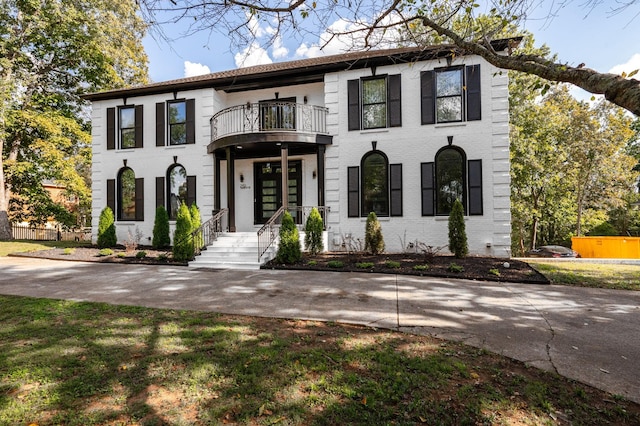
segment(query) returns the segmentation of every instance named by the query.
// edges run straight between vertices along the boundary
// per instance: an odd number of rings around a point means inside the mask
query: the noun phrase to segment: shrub
[[[183,202],[178,210],[176,218],[176,226],[173,239],[174,243],[173,248],[173,259],[180,261],[184,261],[191,260],[194,255],[194,248],[191,236],[192,225],[191,224],[191,216],[189,210],[184,202]]]
[[[117,253],[116,257],[119,258],[124,258],[126,257],[126,253],[122,252],[118,252],[120,253]]]
[[[385,266],[388,268],[393,269],[399,269],[401,265],[401,263],[396,261],[388,260],[385,262]]]
[[[451,272],[458,273],[464,272],[464,267],[455,263],[451,262],[447,268],[447,271]]]
[[[156,208],[156,210],[153,231],[152,243],[152,247],[156,249],[160,249],[165,248],[170,246],[170,237],[169,216],[164,206],[160,206]]]
[[[108,248],[104,248],[99,251],[98,256],[100,256],[100,257],[113,255],[114,251],[112,249]]]
[[[360,262],[355,264],[356,268],[363,269],[370,269],[374,267],[374,263],[372,262]]]
[[[463,207],[460,200],[456,200],[452,208],[449,218],[448,227],[449,225],[449,250],[453,253],[456,258],[463,258],[468,255],[467,237],[465,228]]]
[[[342,268],[344,267],[344,263],[341,261],[336,260],[332,260],[327,263],[327,265],[331,268]]]
[[[315,266],[319,263],[315,260],[311,260],[307,262],[307,265],[311,266]]]
[[[298,262],[301,258],[301,254],[299,233],[292,217],[288,211],[285,211],[279,232],[280,240],[276,257],[277,261],[281,263],[290,264]]]
[[[412,268],[416,271],[425,271],[429,269],[430,268],[429,265],[425,264],[421,264],[423,265],[416,265]]]
[[[164,253],[162,253],[158,255],[157,258],[159,261],[167,261],[168,259],[168,255]]]
[[[194,232],[201,227],[201,217],[199,209],[194,202],[189,208],[191,218],[192,232]],[[204,246],[204,241],[201,229],[194,237],[195,241],[194,242],[194,247],[200,249]]]
[[[146,251],[138,251],[135,256],[138,259],[144,259],[147,255]]]
[[[313,255],[315,255],[323,251],[324,248],[323,243],[323,222],[318,209],[314,207],[311,211],[305,225],[305,238],[304,240],[306,249]]]
[[[98,235],[97,244],[99,248],[103,248],[112,247],[117,244],[116,227],[115,227],[113,211],[107,205],[102,211],[100,215],[99,222]]]
[[[64,249],[62,254],[65,255],[70,255],[75,253],[75,249],[73,248],[68,247]]]
[[[501,274],[499,270],[500,269],[494,268],[490,269],[489,270],[489,274],[494,275],[498,277],[500,277]]]
[[[365,251],[375,255],[382,253],[385,249],[385,245],[382,233],[380,224],[375,213],[371,212],[367,217],[365,234]]]

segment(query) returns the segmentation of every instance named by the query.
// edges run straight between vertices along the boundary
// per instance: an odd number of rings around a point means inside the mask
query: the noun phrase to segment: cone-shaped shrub
[[[464,219],[464,213],[462,203],[458,200],[456,200],[452,208],[449,218],[448,226],[449,228],[449,250],[453,253],[456,258],[462,258],[468,255],[468,247]]]
[[[199,209],[194,202],[189,208],[190,214],[191,216],[192,232],[194,232],[200,228],[202,223],[201,222],[201,217]],[[204,244],[203,235],[201,230],[199,233],[195,235],[194,247],[201,249]]]
[[[280,241],[276,258],[278,262],[288,264],[297,263],[301,258],[301,254],[299,233],[290,212],[286,211],[283,216],[281,226],[279,232]]]
[[[307,219],[305,226],[305,248],[313,255],[317,254],[323,251],[324,248],[323,243],[323,222],[318,209],[314,207],[311,211]]]
[[[153,248],[158,249],[166,248],[170,246],[170,234],[169,219],[168,214],[166,210],[162,205],[156,208],[153,232],[152,244]]]
[[[385,249],[385,245],[381,229],[381,225],[377,218],[376,214],[374,212],[370,212],[367,218],[366,224],[365,235],[365,251],[374,255],[382,253]]]
[[[102,211],[100,215],[99,222],[98,235],[97,244],[99,248],[105,248],[114,247],[117,243],[116,228],[114,222],[114,217],[113,212],[110,207],[106,206]]]
[[[185,261],[193,259],[194,253],[193,242],[191,236],[192,227],[191,222],[191,216],[188,208],[184,202],[183,202],[178,210],[176,218],[176,226],[173,239],[173,259],[180,261]]]

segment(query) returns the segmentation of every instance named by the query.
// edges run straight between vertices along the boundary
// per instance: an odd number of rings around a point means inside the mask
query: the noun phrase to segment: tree
[[[158,249],[167,248],[170,244],[170,235],[169,218],[168,214],[166,210],[163,206],[158,206],[156,210],[154,222],[152,244],[153,248]]]
[[[601,73],[581,65],[572,66],[548,57],[518,52],[515,44],[509,47],[506,55],[496,51],[488,41],[495,40],[507,27],[524,24],[528,9],[535,0],[512,0],[493,2],[488,18],[478,25],[477,0],[434,0],[430,1],[390,0],[381,1],[363,0],[340,2],[330,0],[309,2],[298,0],[290,2],[265,2],[261,0],[229,0],[215,4],[205,0],[187,0],[168,6],[163,0],[143,0],[143,12],[149,22],[168,23],[183,19],[190,21],[190,31],[217,31],[231,35],[236,43],[248,45],[256,41],[253,30],[260,21],[267,23],[274,29],[271,42],[290,33],[299,34],[311,28],[325,28],[322,41],[326,44],[334,39],[350,37],[354,47],[362,49],[387,43],[391,34],[396,34],[394,44],[423,45],[424,33],[436,33],[426,39],[452,43],[451,47],[443,48],[452,56],[461,54],[476,54],[500,68],[533,74],[550,81],[571,83],[591,93],[604,95],[606,99],[640,116],[640,81],[632,78],[633,72],[628,75]],[[619,4],[620,10],[638,5],[638,0],[627,0]],[[340,25],[330,25],[330,20],[340,17]],[[591,7],[597,7],[599,2],[591,0]]]
[[[191,217],[192,233],[194,233],[202,226],[200,212],[195,202],[194,201],[189,208],[190,213]],[[200,249],[204,246],[204,241],[203,237],[202,230],[194,235],[194,247]]]
[[[298,262],[301,258],[299,234],[298,230],[291,215],[288,211],[285,211],[282,220],[279,232],[279,237],[280,239],[276,259],[279,262],[287,264],[292,264]]]
[[[81,96],[83,92],[120,87],[147,81],[147,59],[141,43],[146,27],[136,12],[137,8],[135,0],[79,2],[75,0],[6,0],[0,3],[0,154],[0,239],[10,239],[9,211],[11,198],[17,198],[27,204],[34,200],[32,195],[42,195],[33,189],[46,180],[53,180],[67,187],[68,192],[79,197],[83,205],[89,205],[90,130]]]
[[[370,212],[368,216],[366,221],[365,236],[365,251],[375,255],[382,253],[385,249],[385,245],[380,223],[375,212]]]
[[[313,207],[307,219],[305,226],[305,247],[313,256],[319,253],[324,249],[323,242],[323,233],[324,227],[322,218],[317,208]]]
[[[192,221],[189,209],[184,202],[182,202],[176,216],[176,225],[173,238],[173,259],[180,261],[187,261],[193,259],[194,255],[194,244],[192,236]]]
[[[109,207],[105,207],[102,211],[99,219],[99,223],[97,244],[99,248],[107,248],[115,246],[117,243],[116,228],[114,222],[114,218],[113,211]]]
[[[468,254],[468,247],[464,219],[464,212],[463,205],[458,198],[454,203],[448,221],[449,250],[453,253],[456,258],[465,258]]]

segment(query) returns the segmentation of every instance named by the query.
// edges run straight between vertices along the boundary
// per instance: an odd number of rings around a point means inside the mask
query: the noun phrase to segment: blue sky
[[[587,67],[603,72],[629,72],[640,68],[640,16],[633,16],[640,11],[637,6],[617,15],[609,13],[609,0],[593,9],[584,6],[585,0],[572,0],[551,19],[548,18],[550,4],[557,4],[558,0],[544,0],[541,6],[529,13],[525,28],[534,34],[537,46],[545,42],[562,61],[574,65],[585,63]],[[180,39],[182,28],[179,24],[164,28],[166,35],[174,40],[170,43],[159,41],[147,36],[143,42],[150,60],[149,67],[151,80],[157,82],[180,78],[188,76],[237,68],[243,58],[245,66],[261,63],[298,59],[318,55],[318,34],[313,39],[291,40],[287,43],[279,42],[266,49],[244,46],[232,46],[229,38],[217,33],[201,33]],[[328,48],[329,53],[339,53],[340,45],[333,45]],[[255,28],[259,34],[268,34],[268,28]]]

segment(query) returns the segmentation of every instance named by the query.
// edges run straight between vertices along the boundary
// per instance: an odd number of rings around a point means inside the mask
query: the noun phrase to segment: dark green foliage
[[[607,222],[603,222],[592,229],[587,235],[592,236],[618,236],[619,234],[614,226]]]
[[[449,225],[449,250],[453,253],[456,258],[465,258],[468,254],[468,250],[467,237],[465,228],[463,207],[461,201],[456,199],[449,217],[448,227]]]
[[[187,261],[193,259],[194,255],[194,248],[193,241],[191,237],[192,227],[191,215],[189,209],[184,202],[183,202],[178,210],[176,220],[176,226],[173,239],[174,243],[173,248],[173,258],[178,261]]]
[[[165,248],[170,246],[170,236],[169,219],[168,214],[166,210],[163,206],[159,206],[156,210],[153,232],[152,246],[156,249],[160,249]]]
[[[276,258],[278,262],[288,264],[297,263],[301,258],[301,253],[299,235],[297,228],[290,213],[288,211],[284,213],[279,233],[280,241]]]
[[[313,256],[323,251],[324,248],[323,243],[323,222],[318,209],[314,207],[311,211],[305,225],[305,247]]]
[[[114,222],[114,218],[113,211],[107,206],[102,210],[99,221],[98,237],[97,242],[98,247],[101,248],[114,247],[117,243],[116,228]]]
[[[384,251],[385,247],[384,239],[382,233],[380,224],[375,213],[371,212],[367,217],[365,235],[365,251],[374,255],[382,253]]]
[[[200,228],[202,223],[201,222],[201,217],[199,209],[194,202],[189,208],[191,218],[192,232],[194,232]],[[195,236],[194,247],[202,248],[204,244],[204,241],[201,229]]]

